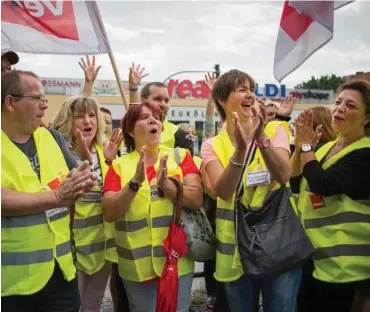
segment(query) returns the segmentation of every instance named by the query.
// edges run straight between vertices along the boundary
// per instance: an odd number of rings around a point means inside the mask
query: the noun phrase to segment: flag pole
[[[114,55],[113,57],[113,52],[109,52],[108,54],[113,68],[116,79],[122,99],[126,109],[126,112],[128,109],[128,103],[123,86],[118,70],[115,60]]]

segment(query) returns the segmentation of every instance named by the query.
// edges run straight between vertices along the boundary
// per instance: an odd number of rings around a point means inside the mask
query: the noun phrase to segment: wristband
[[[129,91],[134,92],[138,90],[137,86],[136,88],[129,88]]]
[[[276,121],[277,120],[289,122],[291,119],[291,118],[289,115],[288,117],[277,114],[275,116]]]
[[[232,165],[239,167],[244,167],[245,165],[245,163],[238,163],[233,161],[231,157],[230,156],[229,160]]]

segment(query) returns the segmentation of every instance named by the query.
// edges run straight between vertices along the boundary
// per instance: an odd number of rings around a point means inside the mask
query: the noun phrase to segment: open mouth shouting
[[[83,134],[86,135],[91,135],[92,133],[93,128],[91,127],[87,127],[83,129]]]
[[[344,120],[344,118],[343,118],[338,115],[333,115],[333,119],[335,123],[336,121],[336,123]]]

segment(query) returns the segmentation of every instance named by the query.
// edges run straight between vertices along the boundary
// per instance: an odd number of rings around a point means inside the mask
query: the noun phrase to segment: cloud
[[[181,2],[175,1],[144,1],[102,1],[98,2],[101,13],[122,79],[127,79],[128,69],[132,62],[141,63],[151,75],[146,79],[162,81],[173,73],[185,70],[212,71],[214,64],[220,64],[221,70],[224,71],[235,68],[248,72],[259,81],[266,83],[276,82],[273,76],[273,68],[274,50],[282,11],[283,1],[268,2],[264,1],[255,2],[207,1],[198,2],[192,1]],[[370,2],[357,1],[337,10],[335,18],[335,33],[332,41],[316,53],[302,66],[282,82],[291,87],[315,75],[335,74],[344,75],[360,71],[368,71],[370,66],[370,22],[368,16],[370,9]],[[82,78],[83,74],[77,63],[79,56],[42,56],[21,54],[21,61],[16,67],[36,71],[40,76]],[[104,65],[99,74],[99,79],[115,79],[107,55],[97,56],[97,63]],[[195,80],[203,79],[204,73],[196,73],[179,76]]]

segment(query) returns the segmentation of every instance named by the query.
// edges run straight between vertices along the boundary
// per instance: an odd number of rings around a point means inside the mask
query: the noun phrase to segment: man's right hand
[[[72,169],[62,181],[60,187],[54,191],[58,202],[58,206],[63,207],[68,207],[72,206],[77,199],[84,196],[92,187],[96,185],[97,176],[89,170],[89,161],[85,161],[76,169]]]

